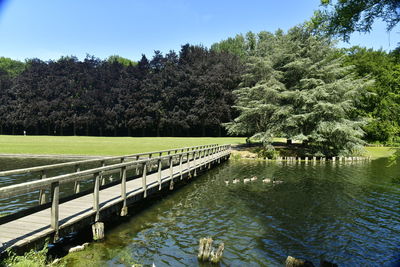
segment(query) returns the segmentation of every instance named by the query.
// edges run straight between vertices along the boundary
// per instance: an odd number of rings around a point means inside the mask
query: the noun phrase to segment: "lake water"
[[[130,266],[134,263],[161,266],[207,266],[197,261],[198,240],[203,237],[211,236],[216,244],[224,241],[225,249],[221,266],[281,266],[288,255],[311,260],[317,266],[321,258],[336,263],[340,266],[394,266],[400,262],[400,164],[388,168],[386,159],[379,159],[368,162],[340,163],[282,163],[255,161],[230,161],[206,173],[180,189],[130,217],[127,221],[107,231],[105,241],[90,244],[88,250],[68,255],[64,260],[68,266]],[[280,184],[262,184],[262,178],[275,178],[284,182]],[[242,179],[254,176],[258,177],[257,181],[245,184]],[[242,181],[238,184],[225,184],[226,180],[237,179]]]

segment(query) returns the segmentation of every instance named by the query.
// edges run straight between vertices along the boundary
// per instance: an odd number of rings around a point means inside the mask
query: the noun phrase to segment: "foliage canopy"
[[[350,154],[355,153],[363,143],[362,138],[364,133],[362,127],[366,121],[355,112],[355,105],[365,90],[371,83],[366,80],[354,77],[352,67],[344,66],[344,60],[333,46],[329,39],[314,35],[304,27],[291,28],[286,34],[279,30],[274,34],[267,34],[268,38],[263,39],[259,38],[247,61],[247,68],[239,89],[234,92],[237,96],[236,107],[241,113],[232,123],[225,124],[230,134],[244,134],[256,137],[265,142],[269,142],[272,137],[277,136],[300,140],[314,148],[314,152],[327,155]]]
[[[330,35],[342,37],[346,41],[348,41],[351,33],[355,31],[362,32],[370,32],[373,24],[376,19],[381,19],[386,23],[388,31],[392,30],[400,21],[400,0],[338,0],[334,1],[330,0],[321,0],[321,3],[324,9],[316,12],[312,21]]]

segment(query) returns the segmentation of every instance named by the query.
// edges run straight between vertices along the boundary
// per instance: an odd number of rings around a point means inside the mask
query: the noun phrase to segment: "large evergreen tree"
[[[226,124],[230,134],[244,134],[257,137],[267,143],[273,136],[279,136],[299,140],[313,148],[315,153],[320,153],[328,155],[351,154],[361,147],[363,132],[361,127],[365,121],[354,112],[356,103],[368,83],[361,79],[356,79],[353,75],[350,67],[345,67],[339,54],[328,39],[312,35],[306,28],[298,26],[291,29],[285,34],[281,31],[263,40],[259,38],[254,55],[249,57],[247,70],[240,88],[235,92],[237,96],[236,108],[240,111],[240,115],[232,123]]]

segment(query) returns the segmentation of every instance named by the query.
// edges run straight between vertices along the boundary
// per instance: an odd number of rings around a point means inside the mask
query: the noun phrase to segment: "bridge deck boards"
[[[4,244],[0,250],[8,247],[17,246],[21,246],[43,237],[47,236],[55,232],[50,226],[51,210],[48,208],[43,210],[7,223],[0,225],[0,243]],[[93,209],[93,194],[89,194],[66,202],[59,205],[59,229],[75,224],[87,217],[92,216],[96,213]],[[120,183],[111,187],[100,190],[99,198],[100,200],[100,211],[122,202],[121,193],[121,185]],[[142,183],[142,177],[126,182],[126,194],[128,199],[143,192]],[[147,174],[146,180],[147,188],[158,187],[158,173]],[[162,171],[162,183],[167,183],[170,179],[170,169],[168,168]],[[180,175],[180,167],[178,165],[173,167],[173,176],[176,177]],[[205,165],[213,159],[209,155],[197,164]],[[223,151],[213,155],[215,159],[227,155]],[[182,166],[182,174],[188,173],[187,165],[185,162]],[[193,170],[193,166],[191,166],[190,171]]]

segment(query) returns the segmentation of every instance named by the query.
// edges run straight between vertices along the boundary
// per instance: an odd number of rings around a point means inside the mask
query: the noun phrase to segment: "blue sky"
[[[245,1],[233,0],[79,0],[0,0],[0,56],[22,60],[35,57],[45,60],[56,59],[63,55],[73,55],[82,59],[88,54],[103,58],[116,54],[137,61],[143,53],[150,57],[155,49],[165,53],[171,50],[179,51],[181,45],[187,43],[204,45],[208,47],[215,42],[249,31],[257,32],[264,30],[273,32],[279,28],[285,30],[310,18],[315,10],[319,8],[320,0],[249,0]],[[378,23],[371,34],[353,34],[350,45],[360,45],[377,49],[382,48],[386,50],[394,49],[400,40],[399,29],[394,29],[389,36],[383,23]],[[347,44],[339,44],[339,46],[350,46]]]

